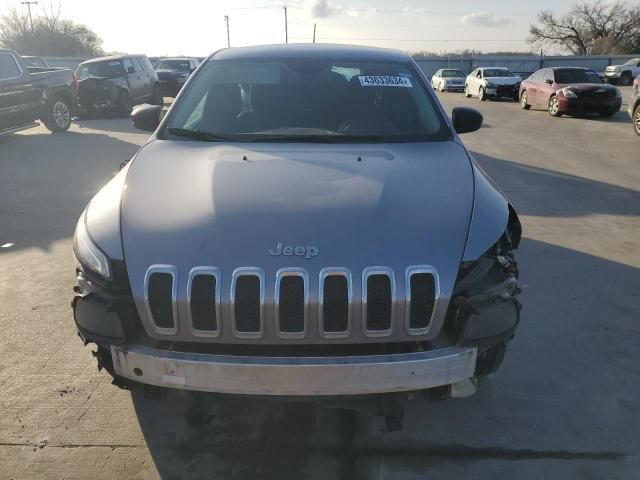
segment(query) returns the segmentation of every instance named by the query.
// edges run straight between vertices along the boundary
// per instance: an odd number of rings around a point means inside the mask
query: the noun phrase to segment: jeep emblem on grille
[[[317,247],[313,246],[284,246],[280,241],[275,248],[269,249],[269,254],[272,256],[290,256],[295,255],[301,257],[305,257],[306,259],[310,259],[318,255],[319,251]]]

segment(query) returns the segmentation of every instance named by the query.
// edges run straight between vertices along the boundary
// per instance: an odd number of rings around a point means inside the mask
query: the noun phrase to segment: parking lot
[[[552,118],[543,111],[522,111],[517,102],[481,102],[459,94],[438,94],[449,112],[454,106],[472,106],[485,114],[484,128],[462,139],[518,210],[525,231],[519,254],[524,307],[522,323],[499,373],[482,381],[478,393],[472,398],[429,404],[418,398],[409,403],[403,431],[386,433],[383,420],[358,413],[318,408],[310,404],[280,404],[249,400],[222,401],[206,395],[195,396],[176,391],[159,401],[112,387],[107,373],[97,371],[92,355],[76,335],[69,304],[74,283],[73,228],[87,201],[145,141],[147,134],[135,131],[127,119],[86,120],[75,122],[68,133],[50,134],[43,126],[0,138],[0,246],[0,275],[0,478],[29,479],[146,478],[339,479],[497,478],[636,479],[640,468],[640,307],[637,300],[640,282],[640,140],[633,132],[625,107],[614,118]],[[622,87],[625,103],[631,90]]]

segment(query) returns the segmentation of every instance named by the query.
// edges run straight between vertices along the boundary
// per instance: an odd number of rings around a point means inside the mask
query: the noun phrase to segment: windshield
[[[554,71],[556,83],[560,84],[581,83],[603,83],[597,73],[588,70],[574,69],[559,69]]]
[[[159,60],[155,65],[155,70],[177,70],[183,72],[190,72],[190,65],[188,60],[181,60],[173,59],[171,60]]]
[[[115,78],[125,74],[121,60],[114,60],[110,61],[93,62],[80,65],[76,73],[79,80],[85,79],[90,77],[111,78]]]
[[[634,66],[640,62],[640,58],[636,58],[634,59],[628,60],[628,61],[623,64],[625,65],[634,65]]]
[[[510,70],[506,69],[484,69],[484,78],[506,77],[512,77],[514,76],[512,72]]]
[[[236,141],[302,141],[335,142],[348,140],[374,142],[447,140],[451,134],[433,100],[410,63],[388,63],[357,61],[277,60],[256,60],[210,61],[183,94],[168,120],[163,136],[173,133],[172,138],[182,138],[193,132],[206,133],[211,142],[229,138]]]
[[[443,70],[442,73],[442,77],[445,78],[459,78],[464,77],[463,71],[455,69],[450,69],[452,70]]]

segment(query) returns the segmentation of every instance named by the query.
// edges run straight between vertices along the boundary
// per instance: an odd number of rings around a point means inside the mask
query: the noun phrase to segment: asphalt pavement
[[[51,134],[42,127],[0,138],[0,479],[166,478],[265,479],[541,479],[632,479],[640,476],[640,305],[640,139],[633,132],[626,111],[611,118],[552,118],[544,111],[523,111],[513,101],[483,102],[448,92],[439,95],[448,111],[455,106],[474,106],[486,116],[482,130],[462,136],[467,146],[516,207],[523,223],[524,237],[519,253],[524,306],[522,323],[498,373],[482,380],[478,393],[470,398],[429,404],[418,398],[410,402],[402,431],[387,433],[382,420],[359,413],[319,408],[311,404],[283,404],[252,400],[224,400],[176,391],[159,401],[115,388],[106,372],[98,372],[90,351],[76,335],[69,304],[75,273],[71,247],[74,225],[88,200],[146,140],[146,134],[134,130],[126,119],[76,121],[68,133]]]

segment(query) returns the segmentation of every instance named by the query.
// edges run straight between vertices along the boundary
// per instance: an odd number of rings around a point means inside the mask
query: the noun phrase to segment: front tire
[[[634,130],[637,135],[640,136],[640,105],[637,105],[635,109],[633,115],[633,120]]]
[[[525,110],[529,110],[531,107],[528,103],[528,98],[526,90],[525,90],[521,93],[520,100],[520,104],[521,108]]]
[[[465,85],[464,89],[464,93],[466,98],[470,98],[472,96],[468,89],[468,85]]]
[[[484,87],[480,87],[478,95],[479,100],[482,101],[486,101],[487,99],[487,97],[486,92]]]
[[[553,117],[559,117],[563,115],[560,111],[560,107],[559,102],[556,95],[552,95],[549,100],[548,106],[548,110],[549,114]]]
[[[475,375],[488,375],[498,370],[502,363],[506,352],[506,343],[501,343],[496,346],[479,351],[477,355]]]
[[[47,129],[53,132],[60,132],[68,130],[71,124],[71,109],[68,99],[58,95],[53,97],[48,106],[46,116],[43,121]]]
[[[444,83],[440,82],[439,87],[439,91],[441,92],[445,92],[445,87],[444,89],[443,84]]]

